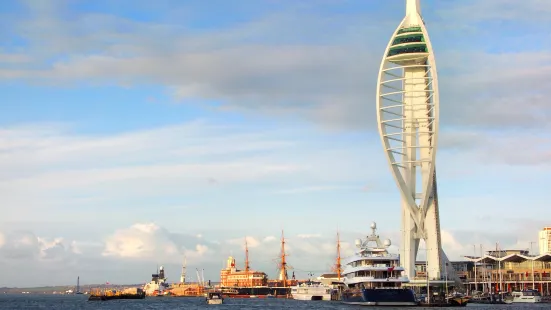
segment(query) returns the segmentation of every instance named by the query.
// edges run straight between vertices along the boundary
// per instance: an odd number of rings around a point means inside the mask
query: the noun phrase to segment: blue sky
[[[353,239],[368,233],[370,221],[377,221],[382,232],[399,245],[399,194],[388,169],[375,124],[375,83],[380,60],[390,35],[404,14],[404,1],[277,1],[115,1],[3,1],[0,5],[0,159],[0,194],[3,198],[0,222],[0,286],[22,286],[72,283],[78,274],[82,283],[144,282],[154,265],[165,264],[171,280],[176,280],[184,253],[191,268],[202,267],[208,279],[217,280],[222,263],[230,253],[242,260],[242,241],[247,235],[256,267],[274,276],[281,228],[289,239],[291,262],[299,276],[326,270],[333,263],[335,231],[341,230],[347,254]],[[546,192],[549,179],[551,152],[548,134],[551,109],[547,102],[551,63],[549,32],[551,6],[537,1],[485,1],[422,1],[422,11],[435,50],[441,93],[439,148],[437,158],[441,222],[445,249],[452,260],[471,254],[473,244],[527,248],[550,217]],[[23,266],[29,270],[23,277],[11,271]],[[49,275],[54,270],[59,276],[55,283]]]

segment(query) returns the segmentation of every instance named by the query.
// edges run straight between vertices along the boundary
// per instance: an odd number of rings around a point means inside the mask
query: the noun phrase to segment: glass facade
[[[428,50],[426,44],[410,44],[410,45],[391,48],[387,56],[393,56],[402,54],[415,53],[428,53]]]
[[[425,42],[424,38],[422,34],[415,34],[411,35],[401,36],[395,38],[392,44],[393,45],[403,44],[406,43]]]
[[[398,34],[413,32],[422,32],[422,31],[421,27],[417,26],[413,27],[403,28],[398,31]]]

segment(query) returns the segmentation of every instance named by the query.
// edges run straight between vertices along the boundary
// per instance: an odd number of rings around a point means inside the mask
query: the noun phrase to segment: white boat
[[[538,303],[542,302],[542,298],[540,293],[536,290],[526,290],[522,291],[515,291],[511,293],[512,297],[512,303]]]
[[[345,288],[342,295],[342,299],[343,303],[368,306],[414,306],[418,305],[414,292],[408,288],[403,288],[401,284],[409,282],[409,278],[404,275],[404,268],[400,266],[400,259],[399,255],[389,253],[387,250],[391,243],[389,239],[382,242],[376,232],[376,224],[374,221],[371,225],[372,233],[364,240],[358,239],[355,244],[358,249],[356,253],[345,260],[345,267],[343,273]]]
[[[207,293],[206,300],[207,304],[221,304],[223,303],[223,299],[222,292],[218,291],[212,291]]]
[[[321,282],[315,282],[309,281],[309,282],[294,286],[291,287],[291,294],[293,299],[298,300],[326,300],[330,301],[332,292],[336,290],[333,286],[320,283]]]

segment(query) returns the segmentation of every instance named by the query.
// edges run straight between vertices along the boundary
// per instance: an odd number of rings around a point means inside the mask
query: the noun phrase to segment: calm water
[[[34,309],[54,310],[80,309],[135,309],[139,310],[146,309],[158,310],[167,309],[204,309],[208,308],[242,310],[253,309],[257,310],[264,309],[341,309],[345,310],[366,309],[383,309],[387,310],[393,308],[387,307],[383,308],[369,307],[363,307],[344,305],[338,302],[318,301],[300,301],[280,299],[225,299],[223,305],[206,305],[203,298],[152,297],[140,300],[87,301],[87,296],[83,295],[0,295],[0,310]],[[547,309],[551,308],[551,304],[528,305],[524,306],[518,305],[502,305],[490,306],[469,304],[466,308],[489,309]]]

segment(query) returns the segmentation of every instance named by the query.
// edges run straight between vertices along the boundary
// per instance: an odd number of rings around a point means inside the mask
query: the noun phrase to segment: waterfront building
[[[551,254],[551,227],[544,227],[539,233],[539,254]]]
[[[227,260],[226,268],[222,269],[220,273],[220,285],[223,287],[237,287],[260,286],[267,286],[268,278],[267,274],[263,272],[259,271],[247,270],[238,270],[236,267],[235,258],[230,256]]]
[[[469,291],[491,292],[506,291],[510,292],[517,290],[534,289],[539,291],[542,295],[547,296],[551,294],[551,254],[547,253],[538,255],[530,254],[528,250],[498,250],[494,251],[487,251],[483,257],[465,256],[466,259],[474,264],[473,268],[468,270],[468,277],[465,283]]]

